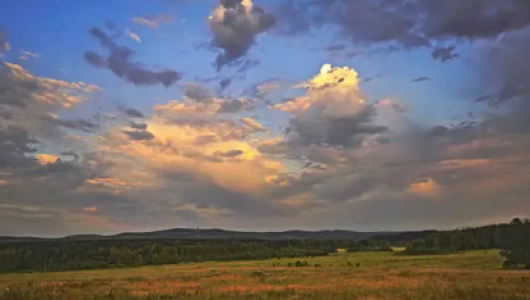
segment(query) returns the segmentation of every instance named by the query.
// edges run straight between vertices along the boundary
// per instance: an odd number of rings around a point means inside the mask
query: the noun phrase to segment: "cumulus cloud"
[[[99,28],[95,27],[90,30],[90,34],[99,41],[104,48],[108,49],[110,53],[107,58],[93,51],[86,51],[84,55],[85,60],[92,65],[99,68],[105,68],[110,70],[116,75],[136,85],[144,86],[161,84],[166,87],[170,86],[181,79],[181,74],[176,71],[170,69],[166,69],[159,71],[153,71],[148,69],[141,63],[130,61],[133,53],[130,49],[116,44],[113,38],[109,36]]]
[[[212,13],[208,20],[208,24],[213,36],[212,44],[223,51],[217,57],[215,63],[218,69],[246,55],[251,46],[255,43],[256,36],[269,30],[275,23],[275,18],[261,7],[253,4],[251,0],[221,0],[220,4]]]
[[[383,132],[385,128],[371,123],[375,114],[374,108],[368,104],[363,93],[359,88],[359,80],[355,71],[347,67],[341,68],[334,68],[327,64],[322,66],[320,73],[307,83],[299,86],[307,90],[307,94],[287,102],[275,105],[277,109],[290,113],[294,116],[290,121],[288,133],[291,142],[306,145],[310,144],[340,146],[353,146],[361,142],[364,136]]]

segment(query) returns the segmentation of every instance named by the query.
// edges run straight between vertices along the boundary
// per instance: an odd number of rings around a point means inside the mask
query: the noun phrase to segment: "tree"
[[[530,220],[522,220],[516,217],[510,224],[506,238],[502,247],[501,255],[505,258],[504,267],[509,268],[515,268],[522,267],[530,270]]]

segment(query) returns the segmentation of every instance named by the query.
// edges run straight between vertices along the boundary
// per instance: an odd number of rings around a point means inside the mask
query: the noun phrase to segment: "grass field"
[[[502,261],[497,251],[471,251],[466,253],[437,256],[403,256],[390,252],[341,253],[325,257],[305,259],[278,259],[259,261],[212,262],[119,269],[49,273],[0,274],[0,300],[78,299],[267,299],[363,299],[369,300],[382,299],[457,299],[497,300],[530,299],[530,271],[510,271],[501,269]]]

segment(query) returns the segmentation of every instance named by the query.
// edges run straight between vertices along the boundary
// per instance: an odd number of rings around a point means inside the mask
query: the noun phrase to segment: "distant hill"
[[[114,235],[75,235],[58,238],[18,237],[0,236],[0,243],[11,242],[45,241],[54,240],[75,241],[98,240],[127,240],[150,239],[252,239],[275,240],[314,239],[320,239],[343,240],[347,239],[358,240],[363,240],[375,238],[390,240],[398,240],[422,237],[424,235],[433,231],[403,232],[362,232],[342,230],[306,231],[300,230],[296,230],[277,232],[254,232],[232,231],[220,229],[203,229],[175,228],[166,230],[147,232],[126,232]]]

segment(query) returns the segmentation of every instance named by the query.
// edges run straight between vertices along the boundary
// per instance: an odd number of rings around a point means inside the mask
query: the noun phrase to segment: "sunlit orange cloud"
[[[274,106],[276,109],[293,114],[301,113],[307,110],[313,106],[321,107],[324,115],[338,117],[355,115],[364,109],[366,102],[364,94],[359,90],[359,79],[356,71],[347,67],[333,67],[329,64],[324,64],[321,68],[320,73],[314,77],[308,82],[300,84],[296,87],[307,89],[307,94],[290,101],[280,104]]]
[[[39,103],[51,105],[59,105],[65,108],[69,108],[81,102],[85,99],[84,93],[91,93],[103,90],[99,87],[92,84],[87,84],[83,82],[68,82],[51,78],[38,77],[30,73],[20,65],[6,62],[4,64],[7,68],[10,76],[15,80],[22,82],[26,82],[34,84],[40,88],[41,92],[32,94],[32,99]]]
[[[239,135],[232,136],[234,131],[245,130],[238,127],[222,124],[220,128],[215,125],[196,127],[162,124],[155,121],[150,121],[148,129],[156,137],[150,142],[131,142],[117,132],[108,140],[112,143],[119,143],[115,146],[100,149],[103,151],[110,151],[118,155],[123,155],[142,163],[142,167],[146,170],[158,174],[160,170],[182,173],[201,181],[209,181],[231,191],[256,194],[272,184],[268,179],[282,171],[284,167],[281,163],[269,160],[262,155],[250,141],[236,139]],[[200,136],[214,136],[218,138],[206,143],[195,143]],[[238,150],[240,154],[233,156],[224,156],[220,154]],[[153,178],[153,185],[162,184],[157,178]],[[116,175],[121,173],[116,171],[114,176],[126,181],[122,176]]]
[[[87,206],[89,207],[84,207],[83,210],[84,212],[93,213],[98,211],[98,207],[96,206]]]
[[[44,165],[52,164],[58,161],[59,159],[59,157],[54,155],[48,154],[44,154],[44,153],[42,154],[36,154],[35,157],[38,161],[39,164]]]
[[[139,172],[129,172],[127,178],[109,177],[98,177],[85,180],[85,183],[89,184],[89,186],[84,186],[77,189],[77,192],[85,192],[94,191],[94,189],[103,188],[105,191],[110,192],[116,195],[122,194],[124,191],[131,190],[138,188],[145,188],[152,187],[154,184],[151,177],[142,176]]]
[[[440,190],[440,188],[436,181],[432,178],[424,178],[410,184],[408,190],[410,192],[419,196],[429,197],[433,197],[438,195]]]
[[[260,123],[255,120],[251,118],[241,118],[240,121],[245,125],[249,127],[254,130],[259,131],[266,131],[266,129]]]
[[[225,9],[224,5],[219,5],[219,6],[214,9],[214,10],[208,18],[210,21],[221,22],[224,20],[225,14]],[[242,0],[241,3],[245,9],[246,15],[250,14],[251,10],[252,10],[253,4],[252,0]]]
[[[282,199],[281,203],[282,203],[286,205],[297,207],[295,206],[301,206],[310,202],[313,200],[313,196],[309,193],[304,193],[296,195],[295,195]]]
[[[1,179],[0,180],[0,186],[7,185],[8,183],[8,181]]]

